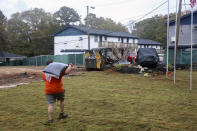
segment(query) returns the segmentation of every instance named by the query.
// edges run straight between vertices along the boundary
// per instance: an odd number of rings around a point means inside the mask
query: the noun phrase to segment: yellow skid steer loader
[[[85,54],[85,67],[87,70],[92,69],[104,70],[105,66],[111,64],[115,63],[114,62],[114,59],[112,57],[112,52],[111,48],[95,48],[91,50],[87,50]]]

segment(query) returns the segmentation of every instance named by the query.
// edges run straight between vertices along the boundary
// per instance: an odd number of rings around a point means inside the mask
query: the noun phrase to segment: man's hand
[[[73,67],[73,64],[72,63],[69,63],[68,67],[69,66]]]
[[[65,70],[64,75],[66,75],[70,73],[71,69],[73,66],[73,64],[71,63],[69,63],[67,69]]]

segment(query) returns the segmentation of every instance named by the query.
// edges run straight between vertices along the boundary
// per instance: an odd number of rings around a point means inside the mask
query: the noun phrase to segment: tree
[[[7,19],[4,15],[0,9],[0,26],[6,25],[5,24]]]
[[[167,15],[156,15],[151,18],[148,18],[141,21],[135,24],[133,33],[141,38],[154,40],[162,43],[166,45],[167,43],[167,25],[166,27],[167,21]],[[175,20],[175,13],[171,13],[170,16],[170,21],[173,20]],[[187,10],[181,13],[182,16],[188,13],[190,13],[191,12]]]
[[[54,45],[52,34],[53,34],[59,30],[63,26],[61,25],[66,25],[72,23],[76,23],[74,22],[80,21],[80,18],[76,11],[75,11],[71,8],[66,7],[62,7],[61,9],[54,14],[49,14],[51,13],[46,12],[42,9],[36,8],[21,12],[21,13],[14,13],[8,21],[8,26],[7,28],[9,32],[9,38],[11,41],[10,46],[10,50],[14,53],[20,54],[28,56],[42,55],[53,54],[53,43]]]
[[[8,21],[8,30],[10,34],[10,39],[12,40],[11,45],[12,49],[11,47],[12,52],[22,54],[28,56],[42,55],[51,54],[53,53],[53,43],[52,34],[60,29],[59,24],[56,23],[54,18],[52,14],[46,12],[42,9],[35,8],[35,9],[28,10],[20,13],[16,13],[12,15],[10,19]]]
[[[75,22],[80,22],[80,17],[78,13],[72,8],[71,8],[64,6],[62,7],[58,10],[58,11],[54,13],[54,16],[59,24],[62,26],[66,26],[70,24],[77,23]]]
[[[89,22],[89,26],[92,28],[102,29],[106,30],[119,31],[124,32],[128,32],[128,29],[120,23],[117,23],[112,20],[113,19],[100,17],[99,18],[95,16],[97,15],[93,14],[90,13],[89,15],[89,19],[87,19],[87,17],[84,19],[86,27],[88,24],[88,20]]]
[[[8,46],[8,36],[7,38],[8,32],[7,34],[6,27],[7,19],[4,15],[0,9],[0,50],[6,50]]]
[[[167,22],[166,19],[167,21],[167,16],[157,15],[155,16],[154,17],[145,19],[135,24],[133,34],[134,34],[140,37],[141,38],[154,40],[162,43],[166,44],[166,27],[165,23]]]

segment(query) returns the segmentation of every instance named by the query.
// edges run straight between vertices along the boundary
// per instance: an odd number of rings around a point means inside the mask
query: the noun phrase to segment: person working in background
[[[54,107],[54,102],[55,104],[56,100],[60,100],[60,110],[59,119],[63,119],[67,117],[67,114],[64,113],[64,109],[65,95],[65,89],[63,88],[62,77],[65,75],[69,74],[73,65],[71,64],[70,64],[62,70],[60,74],[59,79],[54,77],[52,77],[54,76],[45,72],[43,72],[42,76],[45,82],[45,92],[46,98],[48,105],[48,116],[49,120],[48,123],[53,123],[54,120],[53,119],[52,115]],[[52,61],[48,61],[47,64],[53,63],[52,62]]]

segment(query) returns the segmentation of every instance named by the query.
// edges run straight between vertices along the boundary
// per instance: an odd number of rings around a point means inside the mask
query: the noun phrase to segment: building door
[[[122,37],[121,39],[121,43],[123,43],[124,42]]]
[[[10,58],[6,58],[6,64],[10,65],[9,64],[10,62]]]
[[[102,36],[99,36],[99,42],[101,48],[102,46]]]

